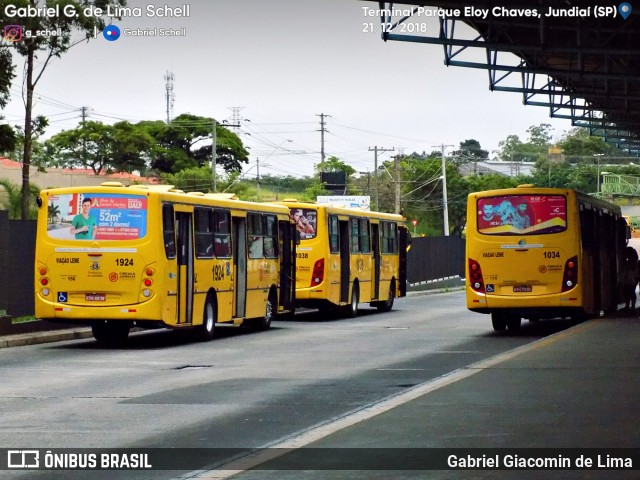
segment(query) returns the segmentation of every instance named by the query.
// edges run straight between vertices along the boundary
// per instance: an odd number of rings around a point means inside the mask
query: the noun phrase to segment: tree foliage
[[[8,212],[9,219],[20,219],[21,217],[22,198],[20,185],[14,183],[7,179],[0,179],[0,209],[5,210]],[[37,218],[38,209],[35,200],[40,189],[35,184],[30,184],[29,187],[29,210],[28,219],[33,219]]]
[[[21,196],[22,200],[22,218],[27,220],[29,213],[29,180],[32,155],[32,115],[34,90],[51,60],[67,52],[72,45],[72,36],[78,32],[86,42],[93,37],[94,29],[103,30],[105,23],[101,17],[85,14],[85,7],[98,7],[104,10],[110,5],[122,6],[126,4],[126,0],[84,0],[80,2],[72,0],[58,0],[54,3],[59,7],[60,12],[64,12],[67,5],[75,9],[76,15],[36,15],[23,17],[19,19],[23,27],[23,39],[11,44],[10,49],[25,58],[24,78],[25,98],[25,110]],[[52,5],[42,0],[15,0],[11,3],[19,8],[24,7],[40,8]],[[4,7],[8,2],[2,1],[0,11],[0,24],[5,25],[16,24],[16,18],[9,17]],[[61,35],[39,36],[34,33],[44,30],[49,31],[58,30]]]
[[[147,132],[125,121],[110,125],[95,121],[85,121],[76,129],[60,132],[46,142],[47,153],[50,158],[50,166],[73,168],[90,168],[96,175],[103,172],[120,171],[131,172],[135,170],[144,170],[146,166],[146,161],[153,146],[153,139]]]
[[[10,89],[11,83],[15,75],[15,68],[12,62],[12,56],[7,46],[0,44],[0,108],[4,108],[8,102],[10,95]],[[3,2],[0,2],[1,7]]]
[[[452,160],[459,164],[482,161],[487,160],[489,156],[489,152],[481,148],[480,142],[474,139],[468,139],[460,143],[459,149],[451,153]]]
[[[7,156],[12,156],[17,144],[17,134],[14,128],[6,124],[0,123],[0,154],[3,154]],[[3,120],[0,118],[0,122]]]
[[[170,124],[159,121],[146,121],[136,124],[154,138],[156,145],[151,153],[151,167],[165,173],[176,173],[182,170],[211,165],[213,119],[189,114],[181,114],[172,120]],[[238,136],[221,125],[216,123],[216,164],[221,165],[225,172],[242,171],[242,164],[248,163],[248,153]]]

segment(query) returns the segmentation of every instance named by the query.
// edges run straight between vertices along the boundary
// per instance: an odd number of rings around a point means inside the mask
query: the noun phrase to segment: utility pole
[[[82,122],[81,125],[83,130],[84,130],[87,114],[88,107],[84,106],[81,109]],[[83,134],[83,141],[82,139],[83,147],[83,164],[86,165],[87,163],[87,154],[86,139]]]
[[[215,119],[212,119],[212,192],[215,193],[217,192],[217,174],[216,170],[217,158],[217,150],[216,152],[217,144],[217,132],[216,134],[217,123]]]
[[[378,177],[378,173],[377,175],[378,167],[378,152],[387,152],[394,151],[394,148],[389,149],[381,148],[374,146],[373,148],[369,147],[368,151],[374,151],[374,199],[375,211],[379,211],[379,198]]]
[[[319,169],[322,173],[325,159],[325,147],[324,149],[325,144],[324,135],[326,130],[325,125],[325,117],[329,117],[331,116],[326,114],[323,113],[315,115],[320,117],[321,147],[321,161]]]
[[[216,131],[217,127],[217,123],[215,119],[212,119],[212,192],[215,193],[217,192],[217,174],[216,170],[217,160],[217,150],[216,152],[217,144],[217,135]],[[240,124],[228,124],[224,123],[223,126],[226,127],[240,127]]]
[[[453,147],[453,145],[445,145],[440,145],[442,158],[442,171],[443,193],[443,208],[444,236],[449,236],[449,230],[448,207],[447,191],[446,176],[446,166],[445,151],[446,147]]]
[[[260,158],[256,157],[256,175],[257,189],[258,197],[260,194],[260,172],[259,168],[260,166],[259,159]]]
[[[395,200],[394,204],[395,206],[394,210],[396,214],[400,214],[401,208],[401,191],[400,172],[399,163],[400,159],[400,155],[396,155],[393,157],[394,161],[394,172]]]

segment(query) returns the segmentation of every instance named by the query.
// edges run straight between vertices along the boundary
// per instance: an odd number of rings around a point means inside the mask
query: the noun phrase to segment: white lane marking
[[[261,464],[279,457],[294,449],[301,448],[337,432],[386,412],[394,408],[469,377],[522,354],[548,345],[587,328],[594,326],[597,322],[589,322],[544,338],[461,368],[397,394],[388,397],[319,426],[313,427],[306,431],[287,439],[224,464],[213,470],[197,470],[181,476],[180,479],[217,480],[224,480]]]

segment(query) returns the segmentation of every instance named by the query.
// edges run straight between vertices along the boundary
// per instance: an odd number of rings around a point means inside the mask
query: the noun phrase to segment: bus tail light
[[[323,282],[324,276],[324,259],[320,259],[315,262],[312,274],[311,281],[311,287],[319,285]]]
[[[567,260],[565,264],[561,291],[564,292],[573,289],[577,285],[578,271],[578,260],[576,255]]]
[[[469,257],[468,261],[469,277],[470,284],[473,290],[479,293],[485,293],[485,287],[484,285],[482,271],[479,263]]]
[[[152,278],[156,271],[151,267],[146,267],[144,270],[144,275],[142,281],[142,288],[141,293],[143,297],[148,298],[153,295],[153,291],[151,288],[154,282]]]

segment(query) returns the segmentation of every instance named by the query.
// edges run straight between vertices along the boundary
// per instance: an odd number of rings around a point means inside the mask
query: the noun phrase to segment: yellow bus
[[[346,316],[355,317],[360,303],[368,303],[381,311],[391,311],[396,297],[406,295],[406,254],[408,235],[403,216],[285,199],[282,203],[288,207],[300,237],[300,242],[297,248],[296,289],[296,304],[301,307],[316,308],[323,310],[340,309]]]
[[[466,237],[466,294],[467,308],[475,312],[490,314],[494,330],[518,330],[522,317],[534,321],[543,318],[568,317],[578,319],[599,315],[601,310],[616,311],[618,304],[617,278],[626,243],[626,225],[618,206],[568,189],[536,188],[530,185],[523,185],[516,188],[471,193],[468,197]]]
[[[58,322],[91,325],[95,339],[103,343],[122,343],[132,327],[151,328],[168,327],[174,329],[193,328],[204,341],[213,338],[216,323],[248,324],[260,329],[268,329],[275,315],[288,312],[295,307],[295,229],[286,207],[241,201],[219,194],[185,193],[166,185],[125,187],[118,183],[106,183],[101,186],[49,189],[39,193],[35,269],[35,313],[37,318]]]

